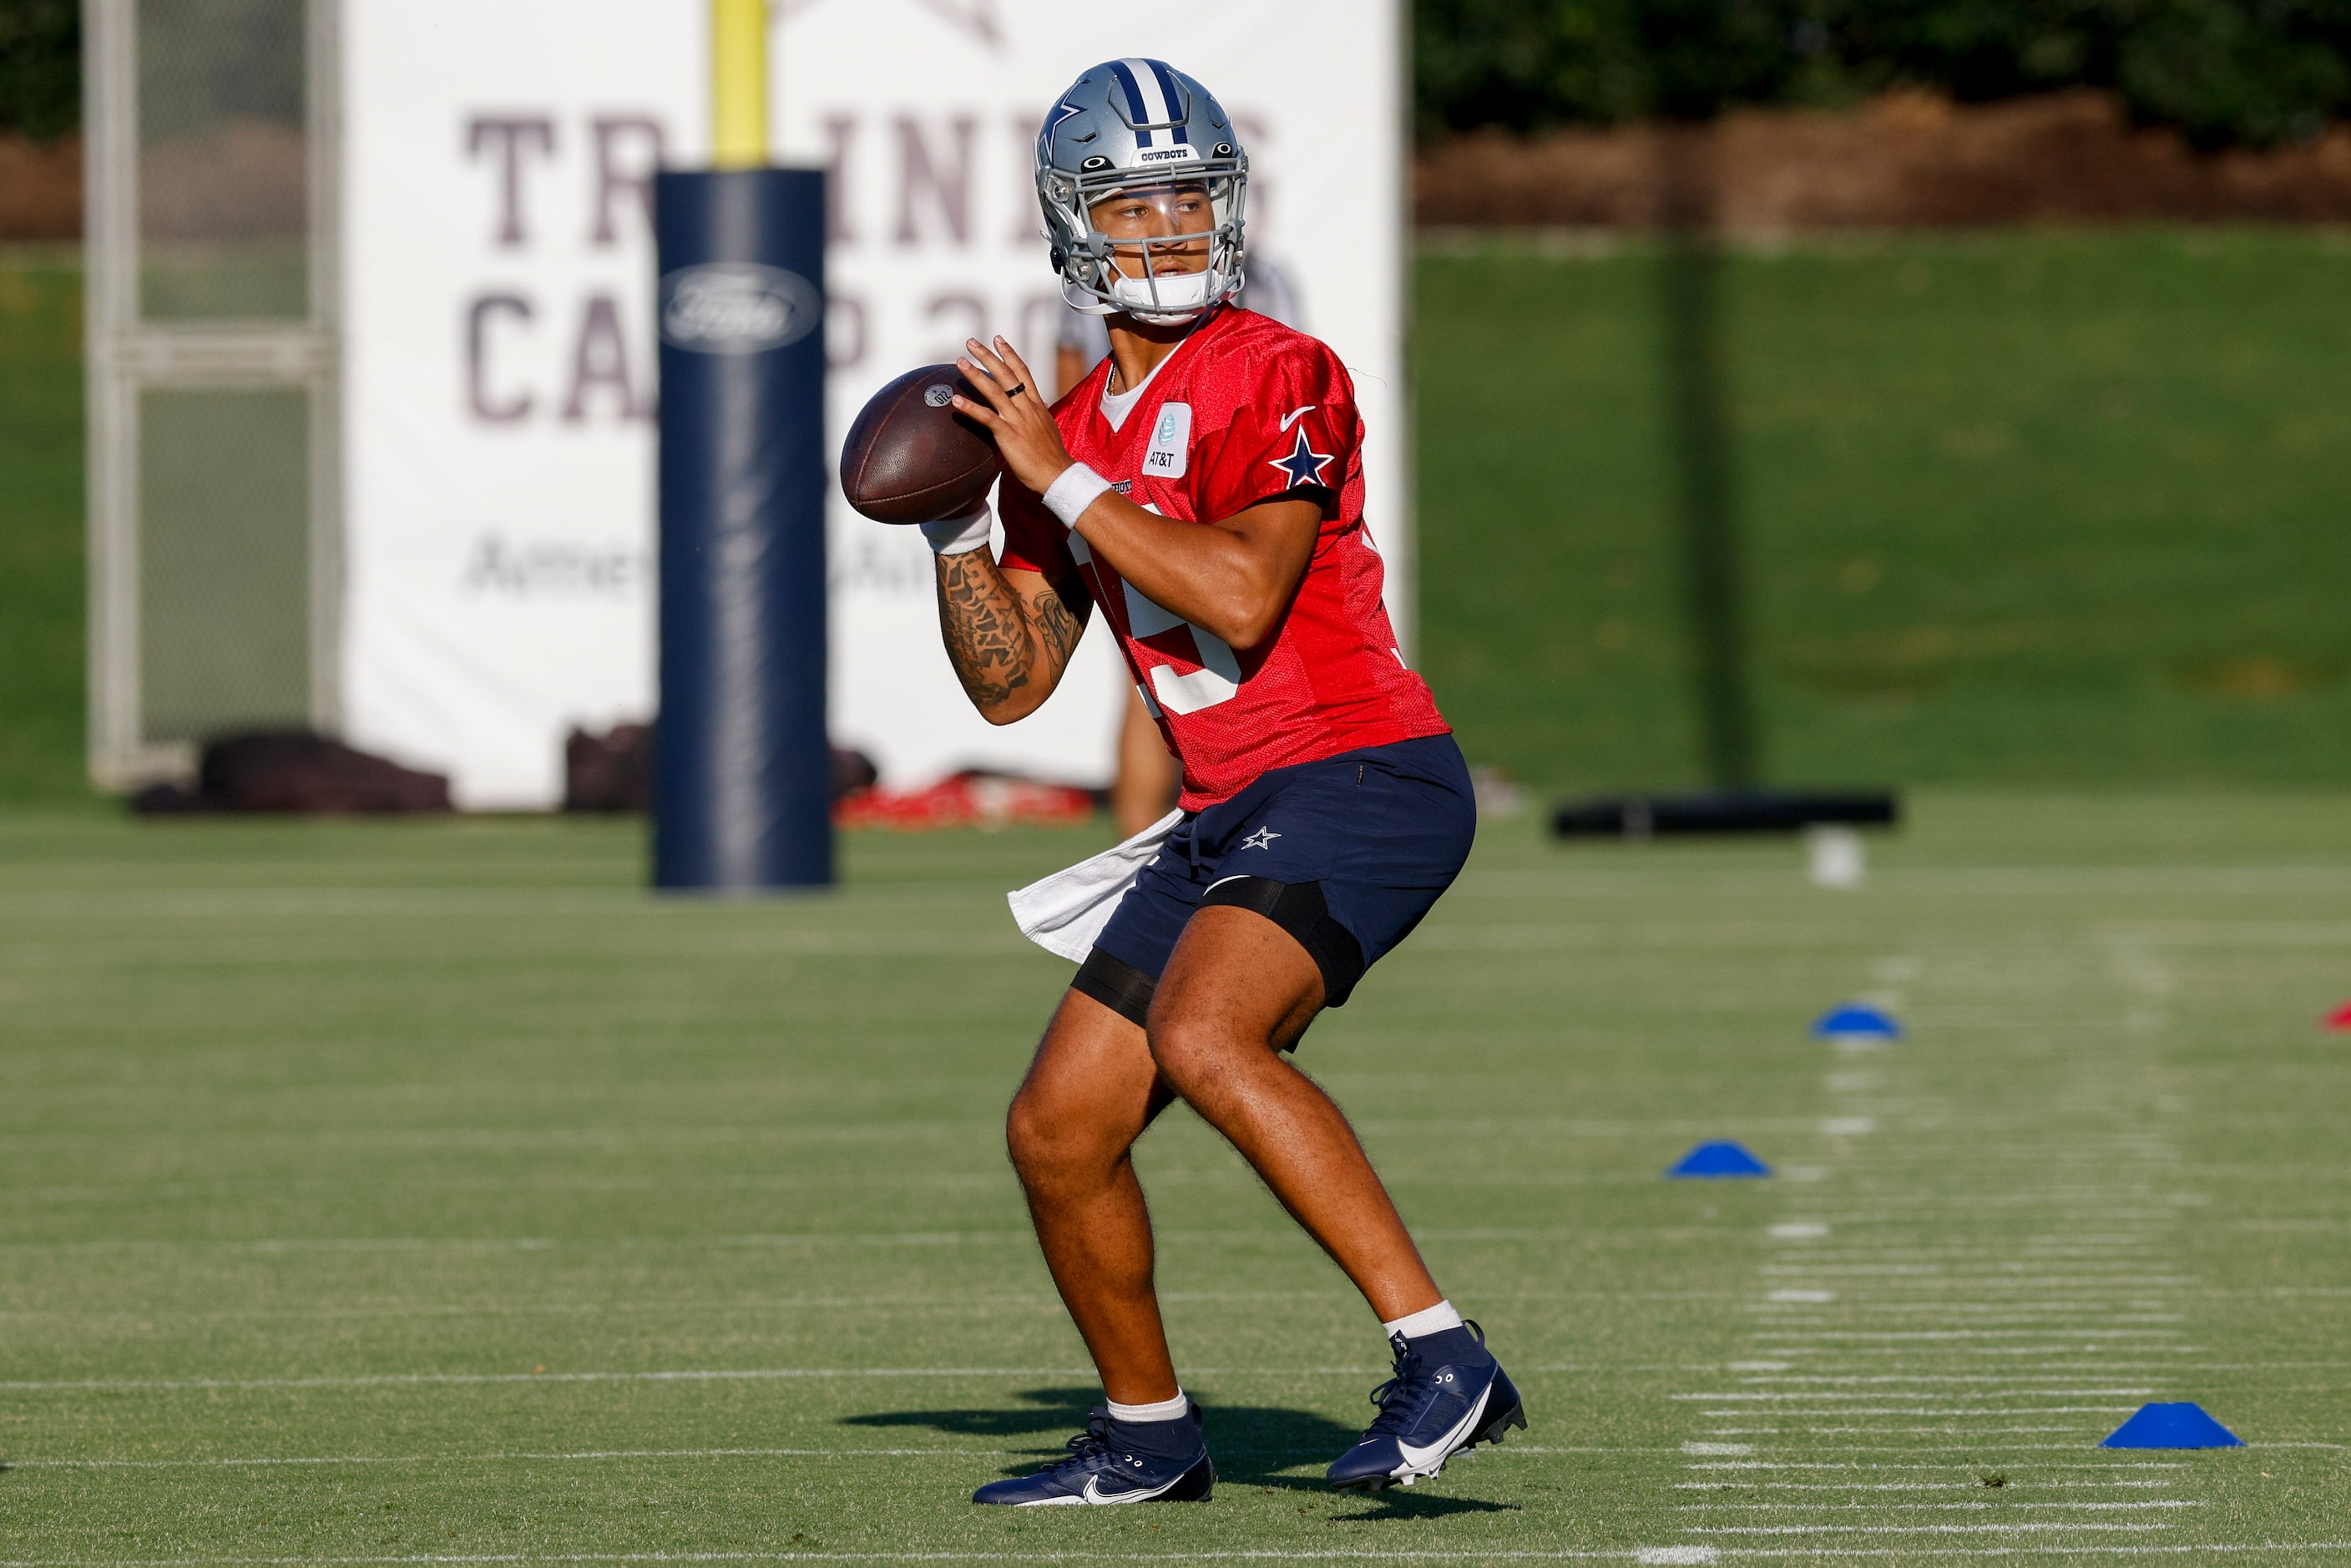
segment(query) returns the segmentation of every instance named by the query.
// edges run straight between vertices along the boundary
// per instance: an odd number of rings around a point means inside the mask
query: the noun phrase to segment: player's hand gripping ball
[[[998,335],[992,350],[975,339],[967,340],[967,355],[959,362],[968,387],[977,389],[977,395],[960,392],[954,407],[987,429],[1007,470],[1021,484],[1040,497],[1072,462],[1051,414],[1047,392],[1007,340]]]
[[[854,508],[872,520],[893,524],[917,524],[966,516],[981,506],[1002,467],[993,438],[978,422],[956,411],[956,399],[975,390],[953,364],[923,366],[891,382],[871,399],[854,422],[843,448],[840,471],[843,492]]]

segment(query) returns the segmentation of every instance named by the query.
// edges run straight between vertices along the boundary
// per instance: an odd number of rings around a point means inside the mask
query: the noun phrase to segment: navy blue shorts
[[[1348,752],[1268,772],[1231,800],[1184,818],[1115,909],[1072,986],[1140,1024],[1145,1022],[1153,991],[1187,921],[1204,904],[1232,904],[1266,915],[1299,940],[1323,973],[1326,1006],[1342,1006],[1364,971],[1407,936],[1457,877],[1475,839],[1476,807],[1468,772],[1453,737],[1441,735]]]

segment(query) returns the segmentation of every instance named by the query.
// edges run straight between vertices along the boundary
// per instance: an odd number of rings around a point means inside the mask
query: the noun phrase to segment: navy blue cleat
[[[1202,1413],[1195,1403],[1186,1417],[1143,1427],[1119,1427],[1101,1406],[1092,1411],[1087,1430],[1068,1442],[1069,1455],[1029,1476],[995,1481],[977,1490],[971,1500],[977,1504],[1017,1506],[1071,1506],[1207,1500],[1215,1481],[1215,1469],[1201,1437]],[[1138,1448],[1130,1438],[1161,1427],[1174,1441]],[[1151,1450],[1163,1445],[1180,1450],[1172,1456]]]
[[[1450,1458],[1481,1442],[1501,1443],[1508,1427],[1527,1428],[1520,1394],[1483,1346],[1482,1330],[1473,1322],[1407,1343],[1400,1334],[1390,1341],[1395,1353],[1395,1375],[1370,1396],[1381,1412],[1355,1447],[1329,1468],[1327,1480],[1340,1490],[1374,1491],[1440,1474]]]

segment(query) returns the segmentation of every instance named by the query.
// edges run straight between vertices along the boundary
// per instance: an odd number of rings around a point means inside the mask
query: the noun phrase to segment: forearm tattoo
[[[1035,653],[1021,604],[984,549],[940,558],[938,581],[941,624],[947,653],[972,703],[984,712],[1000,706],[1029,684]]]
[[[1053,581],[1034,606],[1035,622],[1048,657],[1056,674],[1066,666],[1073,650],[1084,630],[1091,601],[1081,585],[1072,579]],[[1079,608],[1074,614],[1070,607],[1073,601]]]

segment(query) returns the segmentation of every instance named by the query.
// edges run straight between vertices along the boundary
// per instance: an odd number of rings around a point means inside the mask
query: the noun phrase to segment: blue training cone
[[[1666,1173],[1671,1177],[1760,1177],[1771,1175],[1769,1166],[1738,1142],[1719,1141],[1698,1145]]]
[[[2241,1439],[2192,1402],[2146,1404],[2098,1446],[2107,1448],[2174,1449],[2199,1449],[2245,1446]]]
[[[1845,1003],[1822,1016],[1812,1027],[1812,1033],[1817,1038],[1876,1038],[1891,1040],[1902,1038],[1902,1029],[1894,1018],[1881,1009],[1860,1003]]]

